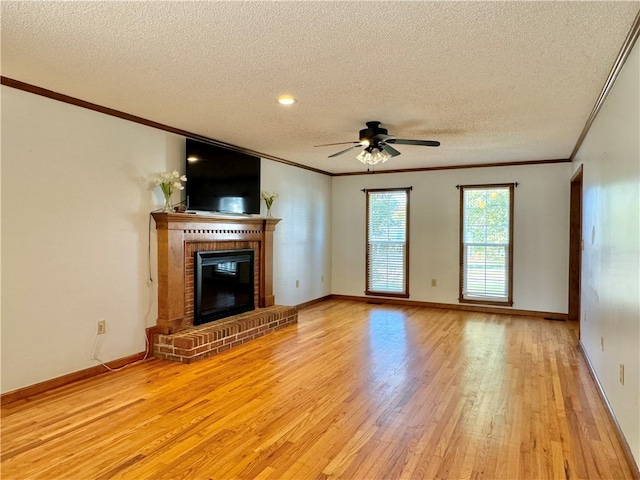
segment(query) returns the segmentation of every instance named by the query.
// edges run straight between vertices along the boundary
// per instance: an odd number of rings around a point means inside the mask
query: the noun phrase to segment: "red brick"
[[[177,347],[174,351],[175,356],[176,355],[185,356],[192,356],[193,352],[193,350],[177,349]]]
[[[224,343],[225,345],[233,342],[237,339],[236,335],[232,335],[234,336],[225,337],[224,339]]]
[[[181,349],[191,349],[195,347],[195,343],[194,338],[188,337],[177,337],[174,341],[174,347]]]

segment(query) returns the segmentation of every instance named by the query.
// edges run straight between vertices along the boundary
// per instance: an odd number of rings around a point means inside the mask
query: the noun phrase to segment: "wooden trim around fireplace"
[[[165,334],[175,333],[187,327],[185,293],[186,281],[185,248],[186,242],[257,242],[259,246],[258,256],[260,261],[258,272],[258,307],[263,308],[275,305],[275,298],[273,294],[273,232],[280,219],[257,217],[232,217],[222,216],[156,212],[152,214],[156,223],[157,234],[158,282],[158,333]]]

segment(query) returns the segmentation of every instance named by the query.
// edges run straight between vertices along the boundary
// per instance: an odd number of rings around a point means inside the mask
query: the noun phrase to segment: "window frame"
[[[413,187],[404,187],[398,188],[364,189],[366,197],[366,216],[365,247],[366,257],[365,262],[366,266],[365,287],[365,295],[383,297],[409,298],[409,267],[410,237],[410,192]],[[394,192],[402,192],[406,194],[405,227],[405,236],[404,245],[405,251],[404,255],[403,276],[404,292],[394,292],[374,290],[370,289],[370,252],[369,247],[371,242],[369,238],[370,216],[370,193],[383,193],[385,192],[389,193]]]
[[[486,305],[507,306],[513,306],[513,262],[514,214],[514,201],[515,183],[498,183],[494,184],[459,185],[460,197],[459,236],[459,296],[458,300],[460,303]],[[481,190],[493,188],[508,188],[509,192],[509,243],[507,252],[508,256],[507,269],[508,267],[507,283],[507,299],[504,301],[492,299],[488,296],[487,299],[475,298],[464,298],[465,250],[464,234],[465,228],[464,221],[465,215],[464,194],[467,189]]]

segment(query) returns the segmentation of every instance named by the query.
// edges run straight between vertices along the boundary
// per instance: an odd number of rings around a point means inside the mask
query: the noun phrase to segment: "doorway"
[[[579,326],[581,311],[581,283],[582,255],[583,243],[582,239],[583,181],[583,166],[581,165],[571,179],[570,194],[570,236],[569,267],[568,316],[569,320],[577,321]]]

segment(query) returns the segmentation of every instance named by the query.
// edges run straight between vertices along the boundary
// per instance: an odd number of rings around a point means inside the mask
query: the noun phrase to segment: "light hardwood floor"
[[[576,324],[531,318],[411,307],[384,306],[333,300],[302,309],[298,324],[192,365],[152,360],[2,407],[2,479],[318,479],[325,478],[372,479],[436,478],[443,479],[625,479],[633,476],[577,345]]]

